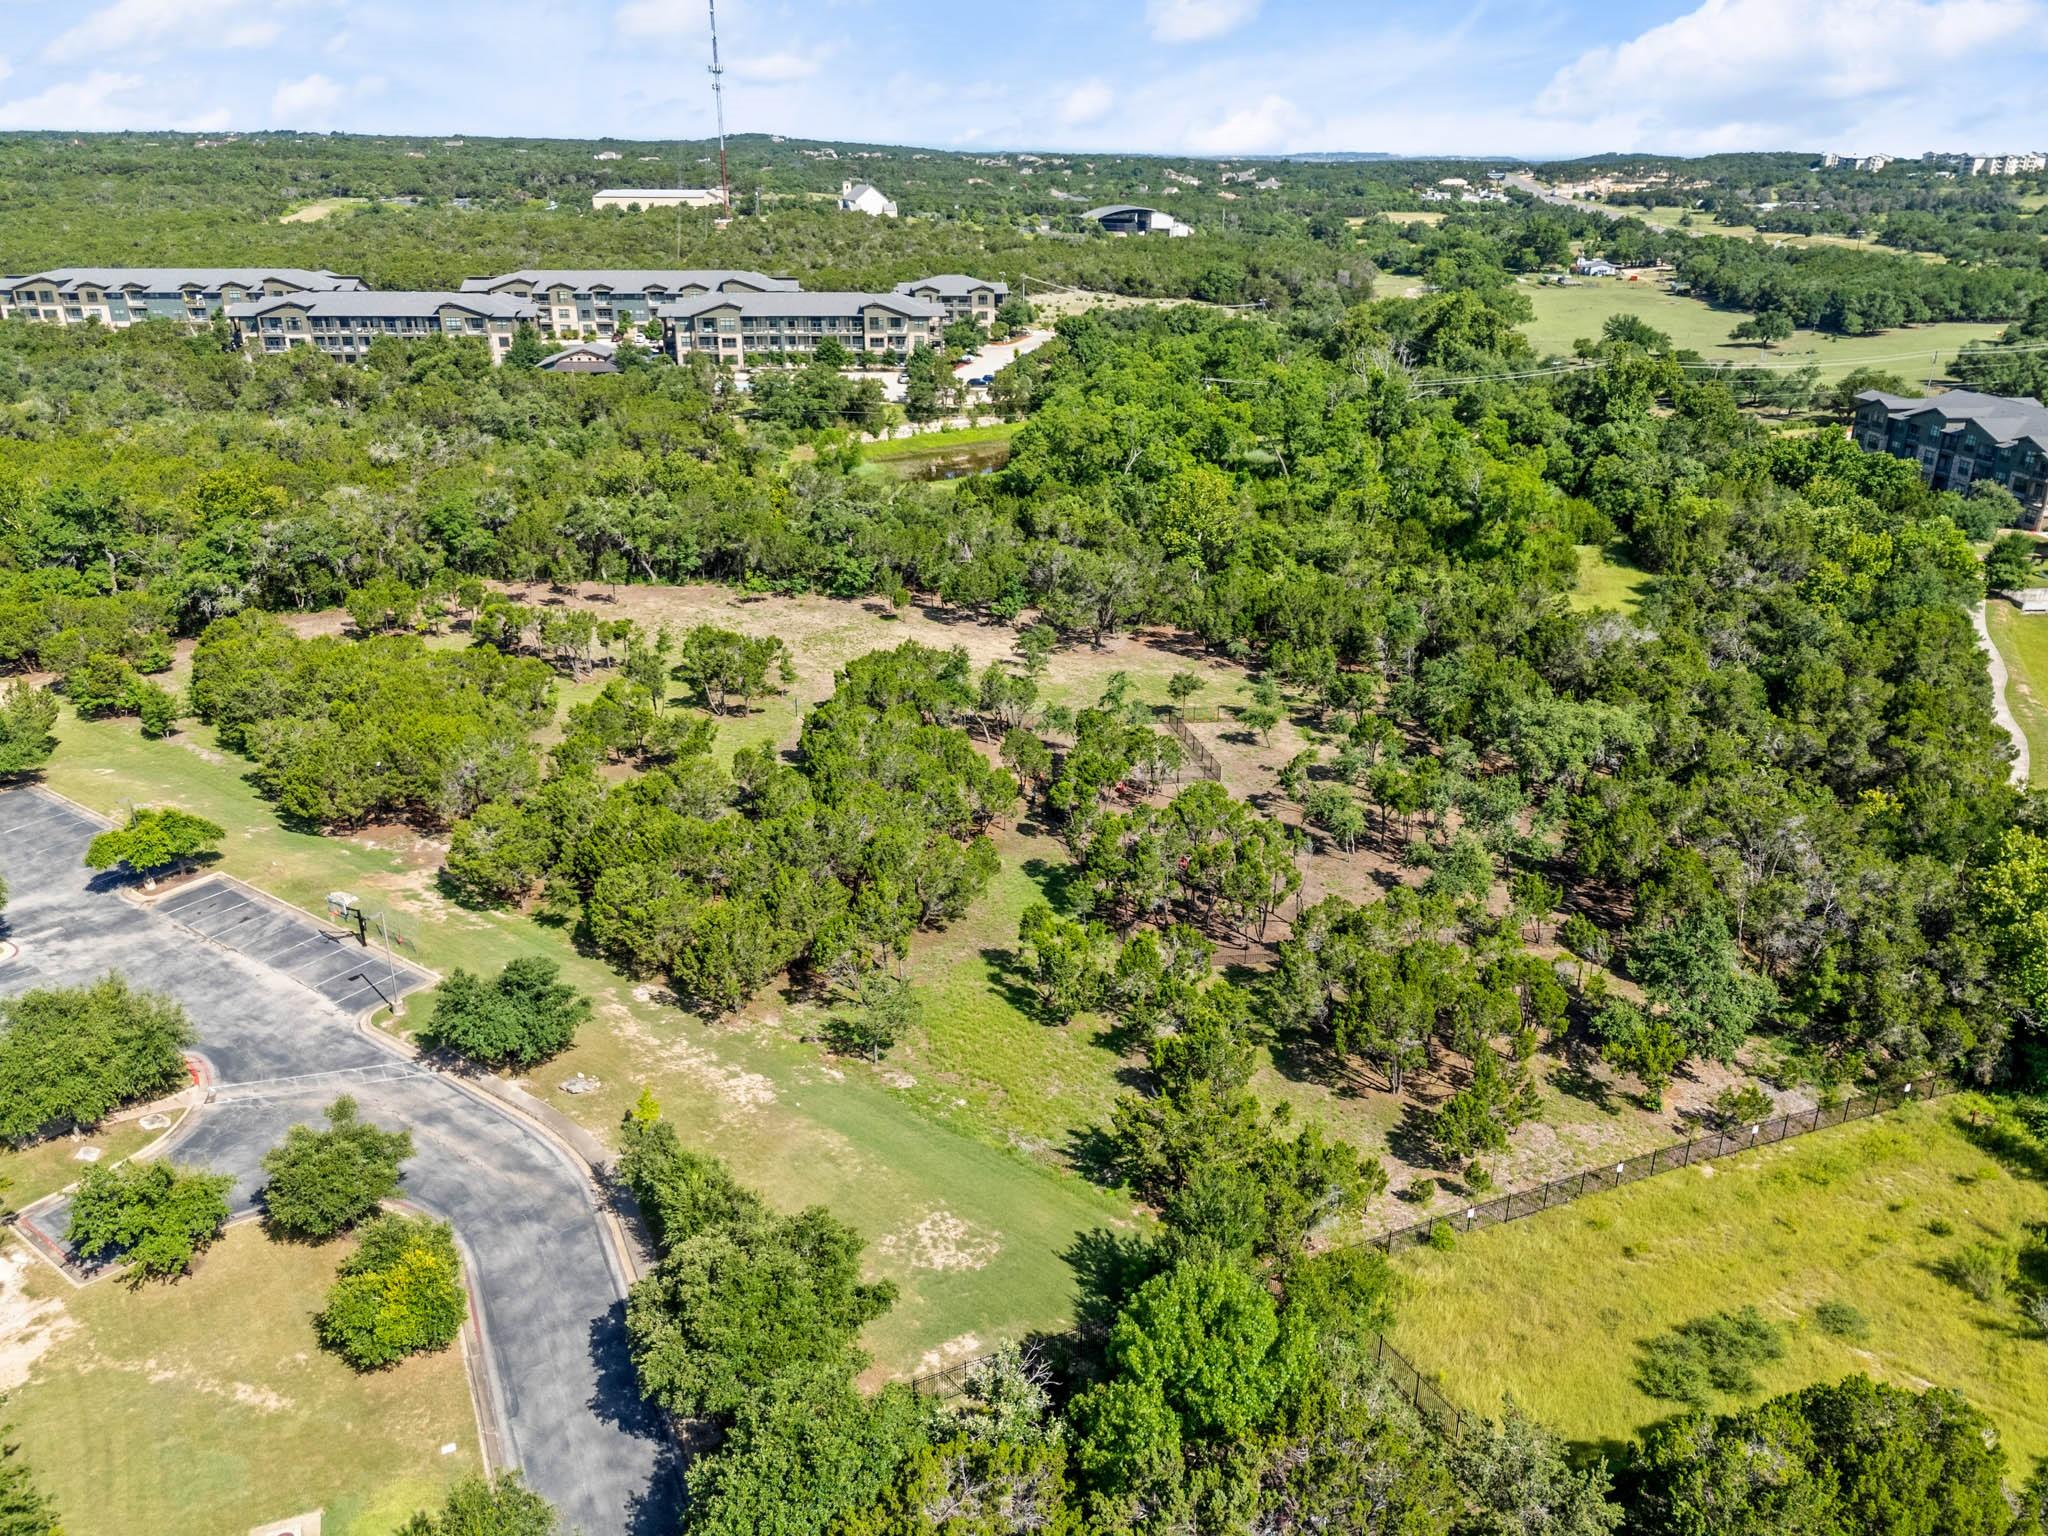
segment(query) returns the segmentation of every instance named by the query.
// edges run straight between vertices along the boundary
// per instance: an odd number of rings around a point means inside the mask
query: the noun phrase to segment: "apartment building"
[[[286,294],[360,291],[365,287],[360,279],[327,271],[284,268],[118,268],[68,267],[0,280],[0,312],[61,324],[80,324],[95,320],[107,327],[122,328],[143,320],[163,317],[198,327],[228,306]]]
[[[225,308],[245,348],[273,353],[308,345],[343,361],[361,360],[378,337],[418,338],[429,335],[470,336],[485,342],[494,363],[502,362],[520,323],[538,321],[538,308],[531,300],[506,295],[435,292],[357,292],[283,294]]]
[[[966,318],[987,327],[994,319],[995,313],[1008,296],[1007,284],[987,281],[959,274],[942,274],[895,285],[894,291],[896,295],[938,304],[945,310],[947,323]]]
[[[906,356],[919,345],[938,347],[948,314],[940,304],[896,294],[796,291],[760,293],[709,293],[662,307],[657,313],[666,324],[665,349],[678,361],[693,353],[714,355],[720,362],[744,367],[756,362],[799,361],[829,335],[851,351]]]
[[[1859,394],[1850,436],[1866,450],[1916,460],[1925,479],[1936,489],[1966,491],[1977,481],[1989,479],[2010,489],[2028,512],[2031,524],[2039,527],[2048,508],[2048,407],[2034,400],[1956,390],[1926,398],[1901,397],[1870,389]]]
[[[594,332],[601,337],[611,337],[622,324],[644,325],[660,306],[709,293],[796,292],[797,281],[741,270],[526,269],[492,276],[467,279],[460,284],[462,294],[490,294],[532,301],[538,309],[537,325],[549,335],[560,336]]]

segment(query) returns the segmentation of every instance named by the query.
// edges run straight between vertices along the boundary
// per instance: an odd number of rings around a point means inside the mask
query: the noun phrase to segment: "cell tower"
[[[712,82],[719,144],[719,157],[721,188],[721,205],[730,216],[730,201],[722,102],[722,67],[719,61],[715,0],[707,0],[710,23],[711,62],[708,67]]]

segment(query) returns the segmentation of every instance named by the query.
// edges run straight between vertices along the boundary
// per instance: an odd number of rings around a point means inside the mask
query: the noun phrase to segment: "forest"
[[[999,963],[1035,1030],[1099,1030],[1122,1060],[1102,1123],[1075,1127],[1074,1169],[1128,1198],[1134,1219],[1077,1240],[1074,1327],[995,1350],[946,1396],[870,1379],[860,1334],[903,1301],[845,1215],[772,1205],[645,1093],[610,1134],[653,1261],[624,1306],[639,1391],[689,1431],[685,1530],[708,1533],[1399,1532],[1406,1536],[1860,1536],[1863,1532],[2036,1536],[2048,1521],[2048,1485],[1951,1386],[1855,1376],[1780,1393],[1709,1389],[1769,1355],[1768,1330],[1735,1312],[1698,1320],[1658,1354],[1683,1407],[1623,1444],[1567,1443],[1535,1402],[1484,1403],[1453,1439],[1393,1383],[1382,1335],[1410,1283],[1366,1241],[1391,1161],[1260,1090],[1255,1059],[1278,1041],[1316,1089],[1402,1101],[1403,1198],[1482,1194],[1539,1111],[1538,1052],[1609,1074],[1650,1110],[1688,1073],[1731,1073],[1724,1120],[1793,1088],[1822,1101],[1931,1074],[1983,1092],[1981,1135],[2017,1180],[2048,1168],[2048,811],[2019,787],[1969,613],[1987,591],[1981,546],[2018,511],[2009,494],[1943,492],[1822,425],[1767,422],[1645,322],[1612,321],[1567,371],[1538,368],[1516,282],[1585,248],[1663,261],[1721,305],[1849,334],[1932,318],[2007,321],[2013,346],[2042,337],[2048,273],[1998,245],[1917,256],[1691,236],[1523,202],[1392,224],[1450,163],[1275,163],[1284,187],[1181,242],[1039,234],[1058,200],[966,189],[987,158],[740,142],[738,179],[765,207],[732,223],[591,215],[589,146],[250,137],[220,146],[14,135],[0,167],[74,161],[31,196],[3,175],[7,262],[291,259],[414,284],[539,262],[711,261],[867,284],[947,268],[1209,302],[1076,313],[1004,373],[997,402],[1018,424],[999,467],[945,484],[866,474],[845,412],[798,376],[746,397],[702,360],[577,378],[493,365],[477,343],[382,340],[363,364],[229,351],[218,332],[0,324],[0,664],[25,685],[7,698],[8,770],[31,773],[75,722],[127,721],[153,742],[194,723],[294,835],[343,839],[393,824],[437,849],[432,895],[474,922],[531,923],[708,1031],[767,995],[832,1013],[815,1058],[837,1075],[880,1068],[922,1007],[912,954],[970,919],[1006,873],[998,835],[1025,821],[1055,849]],[[624,588],[692,583],[833,600],[884,623],[914,603],[993,648],[907,640],[853,657],[801,696],[787,643],[746,623],[643,623],[606,602]],[[1244,680],[1214,721],[1259,748],[1285,723],[1307,743],[1255,794],[1194,772],[1187,708],[1212,660]],[[172,1078],[176,1033],[155,1022],[108,1086],[78,1067],[5,1136],[99,1116]],[[1148,703],[1125,676],[1054,702],[1048,667],[1145,628],[1181,647],[1191,681]],[[852,162],[934,216],[890,225],[799,206]],[[208,197],[262,219],[311,197],[411,198],[235,239]],[[1627,609],[1573,602],[1591,549],[1645,578]],[[2002,343],[1957,365],[1966,382],[2039,391],[2040,369]],[[1097,156],[1089,196],[1135,195],[1158,162]],[[1790,156],[1702,164],[1714,186],[1803,175]],[[48,1023],[0,1018],[0,1065],[28,1074]],[[559,1046],[615,1024],[563,987]],[[93,198],[104,176],[151,188],[128,225]],[[1378,874],[1339,892],[1308,878],[1364,849]],[[2043,1257],[2033,1238],[1998,1285],[2034,1298]],[[458,970],[437,1038],[485,984]],[[789,739],[754,731],[767,705],[789,709]],[[1402,1096],[1426,1073],[1448,1090],[1426,1106]]]

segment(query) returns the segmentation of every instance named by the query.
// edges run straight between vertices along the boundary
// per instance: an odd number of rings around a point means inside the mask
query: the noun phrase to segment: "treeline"
[[[1323,1191],[1342,1161],[1194,1160],[1170,1138],[1158,1143],[1160,1173],[1182,1189],[1150,1241],[1091,1235],[1082,1329],[1064,1338],[1003,1350],[965,1371],[958,1398],[921,1397],[899,1383],[860,1394],[858,1330],[894,1304],[892,1285],[860,1282],[860,1236],[821,1207],[779,1217],[714,1159],[687,1150],[645,1095],[625,1123],[619,1172],[647,1218],[659,1263],[630,1296],[626,1321],[641,1391],[663,1410],[694,1421],[703,1448],[692,1459],[683,1529],[695,1536],[850,1534],[885,1536],[968,1530],[1080,1533],[1399,1531],[1406,1536],[1675,1536],[1940,1530],[1947,1536],[2038,1536],[2048,1515],[2048,1468],[2020,1487],[1991,1422],[1953,1391],[1900,1389],[1853,1376],[1720,1414],[1697,1406],[1596,1457],[1582,1458],[1511,1399],[1446,1444],[1381,1369],[1377,1334],[1392,1316],[1394,1287],[1383,1258],[1369,1247],[1314,1251],[1301,1224],[1260,1219],[1261,1209],[1290,1209],[1289,1190]],[[1195,1024],[1179,1063],[1202,1116],[1218,1114],[1194,1085],[1229,1029]]]
[[[1796,325],[1854,336],[1904,325],[1944,321],[2003,322],[2020,318],[2036,299],[2048,293],[2048,274],[2036,259],[2010,265],[1929,262],[1827,245],[1801,247],[1719,239],[1688,241],[1677,257],[1679,273],[1697,295],[1723,306],[1786,316]]]
[[[456,825],[443,879],[466,900],[495,906],[539,894],[544,914],[580,922],[595,948],[633,974],[666,977],[691,1002],[720,1012],[738,1007],[775,973],[792,968],[819,986],[845,986],[903,956],[912,933],[959,918],[998,868],[985,828],[1015,809],[1016,780],[986,762],[955,722],[972,705],[965,655],[910,644],[849,663],[834,693],[804,719],[799,765],[785,765],[765,746],[736,752],[729,772],[713,760],[711,731],[687,726],[669,735],[663,761],[618,785],[606,784],[591,764],[597,752],[634,750],[641,723],[671,718],[665,667],[628,666],[599,711],[577,717],[548,777],[529,791],[489,800]]]

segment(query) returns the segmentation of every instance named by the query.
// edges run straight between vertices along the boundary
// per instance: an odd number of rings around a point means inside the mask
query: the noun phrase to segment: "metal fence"
[[[1220,765],[1208,748],[1189,729],[1181,715],[1169,713],[1163,718],[1169,732],[1184,748],[1189,762],[1199,778],[1219,782],[1222,777]]]
[[[1382,1234],[1353,1239],[1347,1246],[1367,1243],[1391,1253],[1425,1244],[1440,1224],[1459,1234],[1508,1222],[1663,1173],[1872,1117],[1914,1101],[1934,1099],[1953,1091],[1955,1084],[1931,1074],[1883,1090],[1690,1139],[1468,1206],[1462,1213],[1431,1218]],[[1397,1393],[1412,1405],[1424,1423],[1448,1440],[1456,1440],[1477,1417],[1458,1407],[1382,1334],[1374,1332],[1373,1356]],[[946,1399],[963,1395],[971,1374],[995,1357],[989,1354],[914,1378],[908,1385],[922,1395]],[[1082,1337],[1076,1333],[1042,1335],[1025,1347],[1027,1358],[1045,1361],[1048,1351],[1073,1347]]]
[[[1459,1234],[1509,1222],[1668,1171],[1725,1157],[1878,1114],[1916,1100],[1933,1099],[1953,1090],[1953,1085],[1938,1077],[1928,1076],[1888,1089],[1675,1143],[1610,1164],[1577,1171],[1532,1188],[1517,1190],[1445,1216],[1436,1216],[1364,1240],[1391,1253],[1426,1243],[1440,1224]]]

